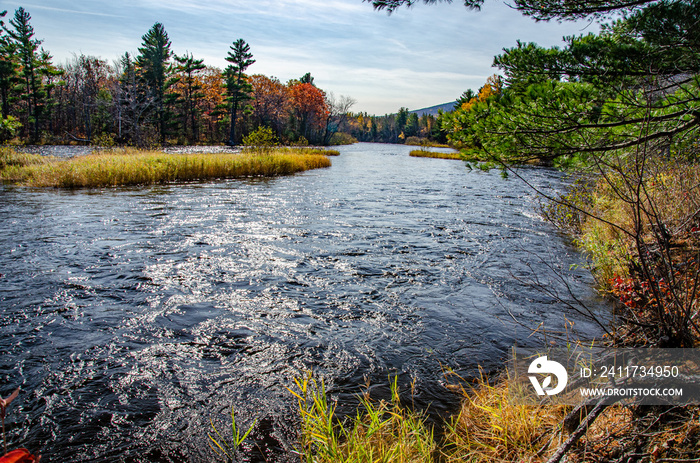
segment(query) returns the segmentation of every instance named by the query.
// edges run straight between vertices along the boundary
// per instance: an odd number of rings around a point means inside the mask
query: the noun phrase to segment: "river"
[[[404,391],[415,380],[417,408],[428,408],[434,418],[453,411],[458,398],[444,388],[441,364],[468,378],[482,365],[487,371],[499,368],[512,345],[536,345],[543,340],[528,331],[542,323],[549,330],[563,330],[567,319],[585,336],[596,335],[595,327],[574,311],[528,284],[537,278],[564,294],[566,285],[548,271],[553,266],[572,274],[566,280],[578,297],[603,314],[606,309],[593,290],[590,273],[578,267],[582,258],[536,212],[535,193],[518,179],[503,180],[497,172],[468,171],[460,161],[408,157],[409,146],[362,143],[341,148],[331,167],[287,177],[73,191],[0,186],[0,352],[0,392],[4,398],[17,386],[23,390],[8,412],[9,444],[41,451],[45,461],[130,461],[195,462],[212,461],[207,439],[211,419],[224,428],[232,404],[242,425],[259,419],[245,454],[252,461],[299,461],[293,454],[297,415],[288,386],[307,369],[325,380],[333,397],[349,412],[367,380],[375,397],[385,397],[389,375],[398,375]],[[556,170],[524,169],[522,174],[541,188],[560,188],[564,180]]]

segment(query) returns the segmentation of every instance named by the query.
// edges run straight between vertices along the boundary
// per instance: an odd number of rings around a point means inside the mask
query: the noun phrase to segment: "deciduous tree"
[[[315,139],[318,132],[324,128],[328,111],[326,104],[324,92],[310,83],[296,83],[291,86],[290,91],[292,113],[296,120],[299,134],[308,140]]]
[[[253,111],[254,124],[260,126],[269,126],[277,133],[278,137],[282,135],[286,116],[289,104],[289,89],[276,78],[272,78],[258,74],[251,76],[249,81],[252,87],[253,99],[252,103]]]

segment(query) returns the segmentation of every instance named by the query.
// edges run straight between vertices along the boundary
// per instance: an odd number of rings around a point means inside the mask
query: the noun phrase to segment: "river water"
[[[444,388],[443,365],[468,378],[477,374],[479,364],[488,370],[499,369],[512,344],[535,345],[544,341],[528,330],[542,324],[549,330],[576,329],[585,336],[597,334],[591,323],[528,283],[538,279],[552,290],[570,289],[595,310],[606,311],[591,288],[591,277],[585,270],[569,269],[581,259],[552,228],[537,217],[535,194],[518,179],[502,180],[497,172],[468,171],[460,161],[408,157],[409,146],[358,144],[342,148],[332,167],[276,179],[176,184],[134,188],[66,191],[0,187],[0,393],[3,397],[19,386],[23,391],[8,411],[9,444],[41,451],[46,461],[212,461],[207,439],[211,420],[225,428],[232,404],[242,425],[258,421],[245,453],[250,461],[298,461],[293,454],[297,415],[293,398],[286,388],[307,369],[324,379],[332,396],[349,412],[367,380],[375,397],[385,397],[389,375],[398,375],[404,391],[415,380],[416,396],[408,399],[437,418],[455,409],[458,398]],[[541,188],[560,188],[561,173],[544,169],[526,169],[522,174]],[[565,283],[549,272],[551,266],[570,274]]]

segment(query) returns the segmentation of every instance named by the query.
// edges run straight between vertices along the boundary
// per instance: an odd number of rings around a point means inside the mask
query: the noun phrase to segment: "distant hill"
[[[427,114],[437,116],[439,110],[443,110],[444,112],[448,112],[453,110],[456,102],[455,100],[454,102],[446,103],[425,108],[416,110],[409,111],[409,113],[416,113],[420,118],[423,114]]]

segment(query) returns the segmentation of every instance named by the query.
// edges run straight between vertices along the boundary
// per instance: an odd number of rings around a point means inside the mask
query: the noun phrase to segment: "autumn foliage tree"
[[[325,122],[329,111],[326,105],[325,93],[310,83],[294,83],[289,90],[291,105],[291,114],[294,119],[294,124],[299,135],[310,141],[320,142],[321,131],[325,129]]]
[[[251,104],[253,110],[251,115],[254,126],[267,126],[273,129],[279,138],[282,136],[290,107],[290,95],[289,88],[280,82],[277,78],[257,74],[250,77],[249,81],[252,87],[252,93],[253,97]]]

